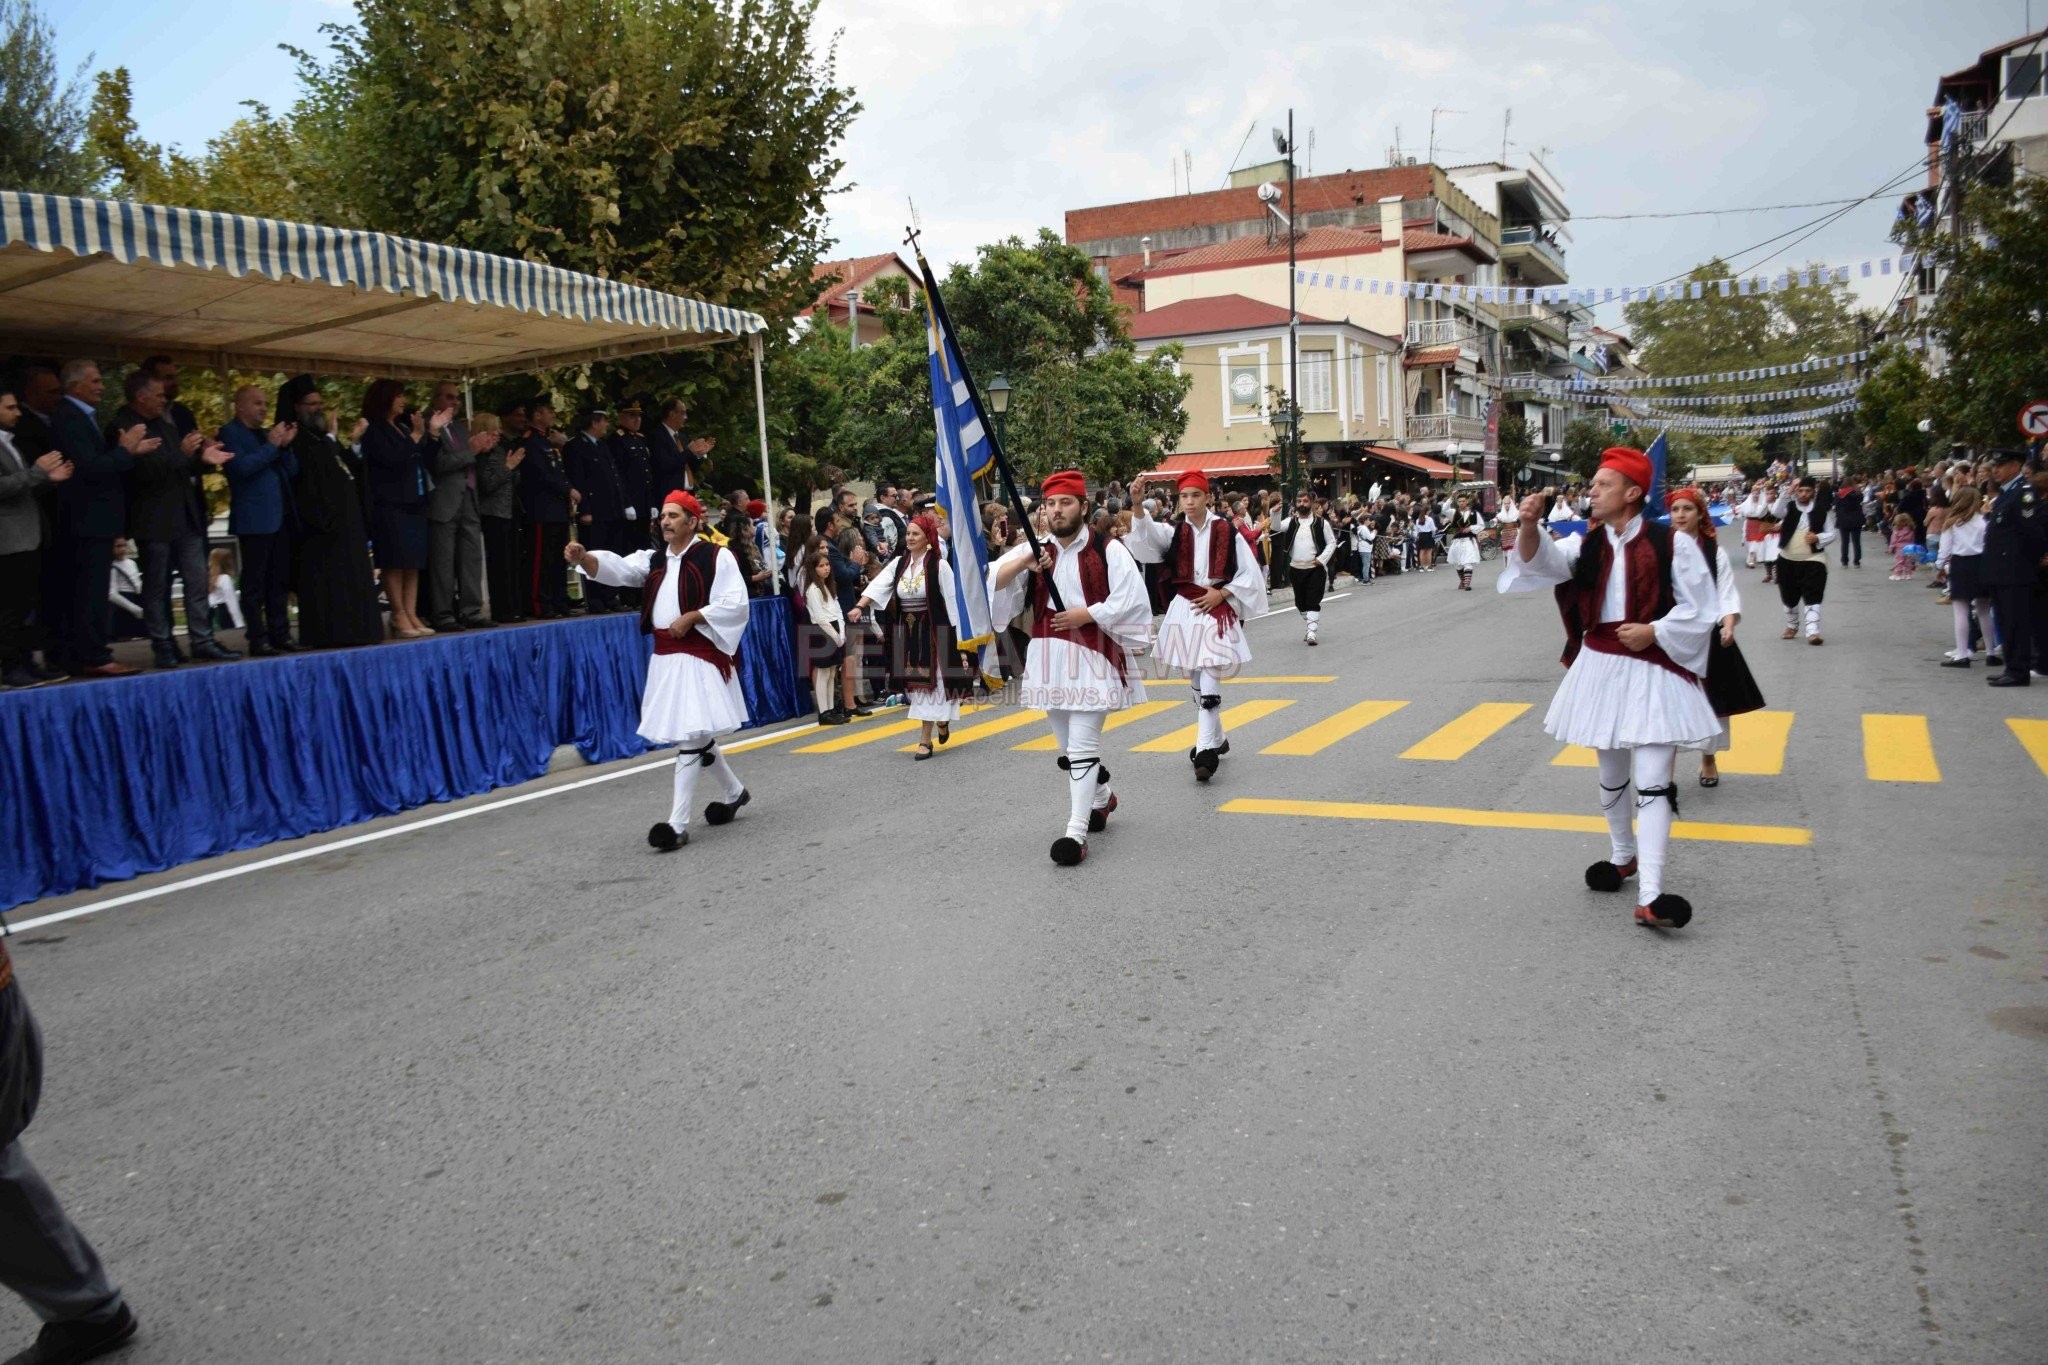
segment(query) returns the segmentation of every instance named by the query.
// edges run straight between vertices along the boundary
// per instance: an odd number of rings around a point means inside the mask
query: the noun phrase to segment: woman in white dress
[[[1708,789],[1719,784],[1717,756],[1731,745],[1730,715],[1762,706],[1761,697],[1735,643],[1735,628],[1741,613],[1741,597],[1732,559],[1720,546],[1703,493],[1682,487],[1668,496],[1670,521],[1674,533],[1691,536],[1714,573],[1716,605],[1716,636],[1710,641],[1705,688],[1723,727],[1706,744],[1685,746],[1702,753],[1699,784]],[[1744,694],[1738,699],[1732,699],[1738,690]]]
[[[928,760],[934,753],[934,738],[942,746],[950,737],[950,725],[959,718],[961,701],[972,695],[975,667],[960,653],[953,611],[955,578],[942,550],[936,520],[929,513],[916,515],[905,529],[905,551],[889,563],[865,589],[858,605],[846,615],[856,625],[871,608],[882,612],[890,687],[907,695],[909,716],[921,724],[920,739],[913,751],[915,761]]]

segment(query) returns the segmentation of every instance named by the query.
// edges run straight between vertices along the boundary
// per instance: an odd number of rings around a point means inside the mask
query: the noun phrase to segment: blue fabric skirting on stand
[[[535,779],[562,743],[596,764],[649,751],[636,732],[651,643],[633,615],[620,615],[63,686],[0,696],[0,909]],[[753,724],[773,723],[811,710],[809,679],[797,679],[794,624],[788,599],[756,598],[740,659],[740,678]]]

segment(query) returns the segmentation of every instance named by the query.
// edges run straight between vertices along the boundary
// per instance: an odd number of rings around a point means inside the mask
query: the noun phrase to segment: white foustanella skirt
[[[1153,654],[1166,667],[1179,670],[1212,669],[1230,670],[1250,661],[1252,657],[1241,623],[1235,621],[1226,629],[1220,628],[1216,615],[1196,611],[1188,600],[1177,595],[1171,598],[1159,626]]]
[[[943,692],[912,688],[907,693],[908,713],[911,720],[950,723],[959,719],[961,706],[959,702],[948,699]]]
[[[1560,741],[1593,749],[1627,749],[1656,743],[1688,748],[1705,748],[1724,732],[1702,686],[1650,661],[1582,648],[1556,693],[1544,720],[1545,731]]]
[[[689,654],[653,655],[642,703],[642,717],[637,733],[654,744],[676,743],[696,738],[733,732],[746,727],[749,718],[737,673],[727,680],[713,664]]]
[[[1448,554],[1448,563],[1454,567],[1464,568],[1478,566],[1481,558],[1477,540],[1467,537],[1456,537],[1450,543]]]

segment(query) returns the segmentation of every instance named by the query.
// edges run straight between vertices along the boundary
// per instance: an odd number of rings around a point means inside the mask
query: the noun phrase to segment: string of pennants
[[[1853,393],[1861,386],[1855,381],[1840,381],[1831,383],[1784,390],[1721,395],[1664,396],[1653,401],[1655,407],[1699,407],[1771,402],[1810,397],[1839,396]],[[1548,395],[1600,400],[1619,397],[1606,391],[1606,387],[1577,388],[1564,381],[1529,384],[1509,384],[1510,389],[1530,388]]]
[[[1782,431],[1817,425],[1835,416],[1855,411],[1860,405],[1854,398],[1829,405],[1799,412],[1745,417],[1706,417],[1695,415],[1665,415],[1653,410],[1630,408],[1631,415],[1643,421],[1679,431],[1727,434]]]
[[[1544,388],[1553,385],[1559,390],[1582,394],[1594,389],[1609,391],[1629,391],[1748,381],[1835,369],[1864,362],[1872,352],[1858,350],[1831,357],[1809,359],[1805,361],[1719,372],[1672,376],[1649,376],[1631,379],[1585,378],[1577,374],[1570,380],[1535,380],[1535,387]],[[1915,351],[1925,348],[1928,343],[1921,337],[1909,337],[1902,342],[1906,349]]]
[[[1921,257],[1909,251],[1895,258],[1886,256],[1848,266],[1787,270],[1774,277],[1761,275],[1700,280],[1685,280],[1646,286],[1495,286],[1384,279],[1296,267],[1296,284],[1335,291],[1471,303],[1508,304],[1570,304],[1581,305],[1703,299],[1710,290],[1722,298],[1765,294],[1799,288],[1848,284],[1853,277],[1868,279],[1913,274]]]

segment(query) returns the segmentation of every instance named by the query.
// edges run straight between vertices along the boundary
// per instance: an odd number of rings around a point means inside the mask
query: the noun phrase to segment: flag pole
[[[961,379],[966,383],[976,414],[987,436],[1001,484],[1030,548],[1033,570],[1037,571],[1043,548],[1035,534],[996,429],[981,407],[981,391],[971,375],[963,347],[957,349],[962,371]],[[907,230],[905,242],[914,252],[923,278],[928,304],[946,336],[957,337],[944,305],[935,276],[922,250],[919,230],[914,227]],[[1047,587],[1051,604],[1056,611],[1066,610],[1056,582],[1048,574]]]

